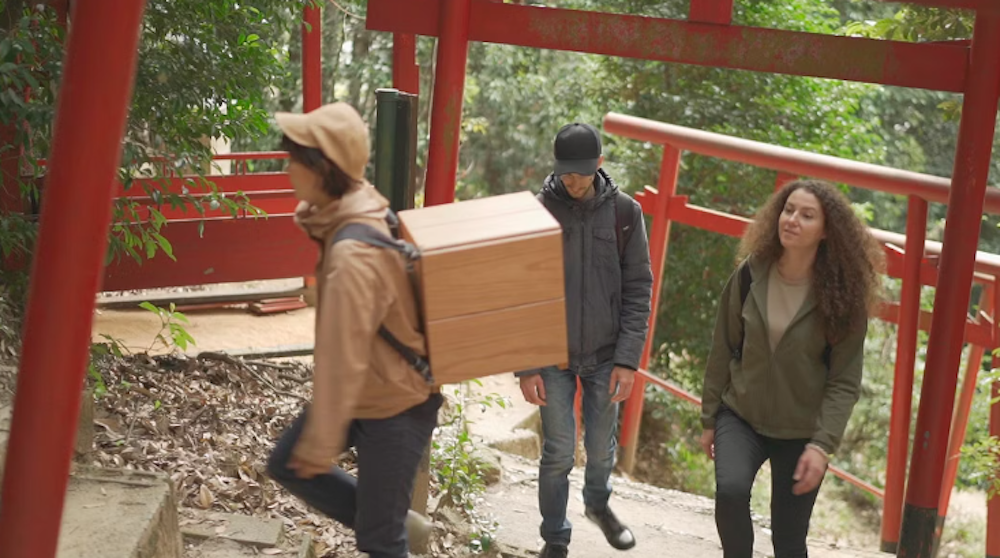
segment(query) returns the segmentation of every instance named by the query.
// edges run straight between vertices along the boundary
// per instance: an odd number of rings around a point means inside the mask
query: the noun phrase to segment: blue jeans
[[[417,469],[437,423],[437,412],[444,398],[439,394],[432,394],[427,401],[392,417],[384,419],[355,419],[349,427],[348,445],[357,448],[357,479],[335,466],[330,472],[308,479],[299,478],[287,465],[293,449],[303,429],[307,411],[303,411],[282,435],[269,458],[268,471],[271,477],[290,492],[329,517],[355,530],[358,549],[374,558],[407,558],[408,552],[405,524]]]
[[[613,363],[597,367],[594,371],[579,374],[554,368],[545,368],[541,373],[545,388],[546,404],[540,408],[544,440],[539,475],[539,507],[543,519],[540,530],[545,543],[569,545],[572,527],[566,515],[569,492],[568,476],[575,464],[576,426],[574,414],[574,401],[579,377],[583,390],[583,423],[585,431],[585,445],[587,458],[583,494],[585,505],[589,508],[600,510],[606,507],[611,493],[610,476],[615,463],[616,435],[618,403],[612,403],[609,389]]]

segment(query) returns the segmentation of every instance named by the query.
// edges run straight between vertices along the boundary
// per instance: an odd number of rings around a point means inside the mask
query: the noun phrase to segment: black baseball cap
[[[576,173],[582,175],[592,175],[596,173],[602,152],[602,144],[598,130],[589,124],[579,123],[571,123],[562,127],[557,134],[554,143],[554,172],[557,176],[569,173]]]

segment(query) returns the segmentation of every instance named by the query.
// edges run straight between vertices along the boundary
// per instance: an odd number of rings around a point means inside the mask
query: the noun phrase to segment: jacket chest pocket
[[[595,264],[603,269],[620,269],[620,264],[617,244],[617,240],[614,229],[609,227],[599,227],[593,229],[593,251]]]

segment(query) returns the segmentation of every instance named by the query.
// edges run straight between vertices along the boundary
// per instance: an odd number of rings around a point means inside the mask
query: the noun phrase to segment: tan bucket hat
[[[370,153],[369,130],[359,113],[349,104],[341,102],[324,105],[307,113],[302,114],[282,112],[275,113],[275,119],[282,132],[295,142],[303,146],[320,149],[327,158],[331,160],[350,177],[356,180],[363,180]]]

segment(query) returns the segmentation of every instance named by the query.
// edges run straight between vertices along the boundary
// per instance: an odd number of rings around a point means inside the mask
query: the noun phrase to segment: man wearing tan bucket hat
[[[355,109],[346,103],[333,103],[304,114],[279,113],[274,116],[284,135],[281,146],[291,154],[287,173],[300,202],[294,220],[321,248],[316,272],[318,301],[316,321],[312,402],[282,435],[269,459],[268,472],[282,486],[328,516],[355,530],[358,549],[374,558],[402,558],[408,555],[407,524],[413,525],[414,514],[408,512],[414,480],[420,460],[434,430],[442,397],[379,333],[382,327],[410,351],[427,354],[417,307],[403,257],[397,252],[350,239],[334,242],[336,234],[348,224],[364,224],[389,237],[387,218],[388,201],[364,179],[369,157],[369,129]],[[334,465],[347,447],[357,448],[357,479]]]

